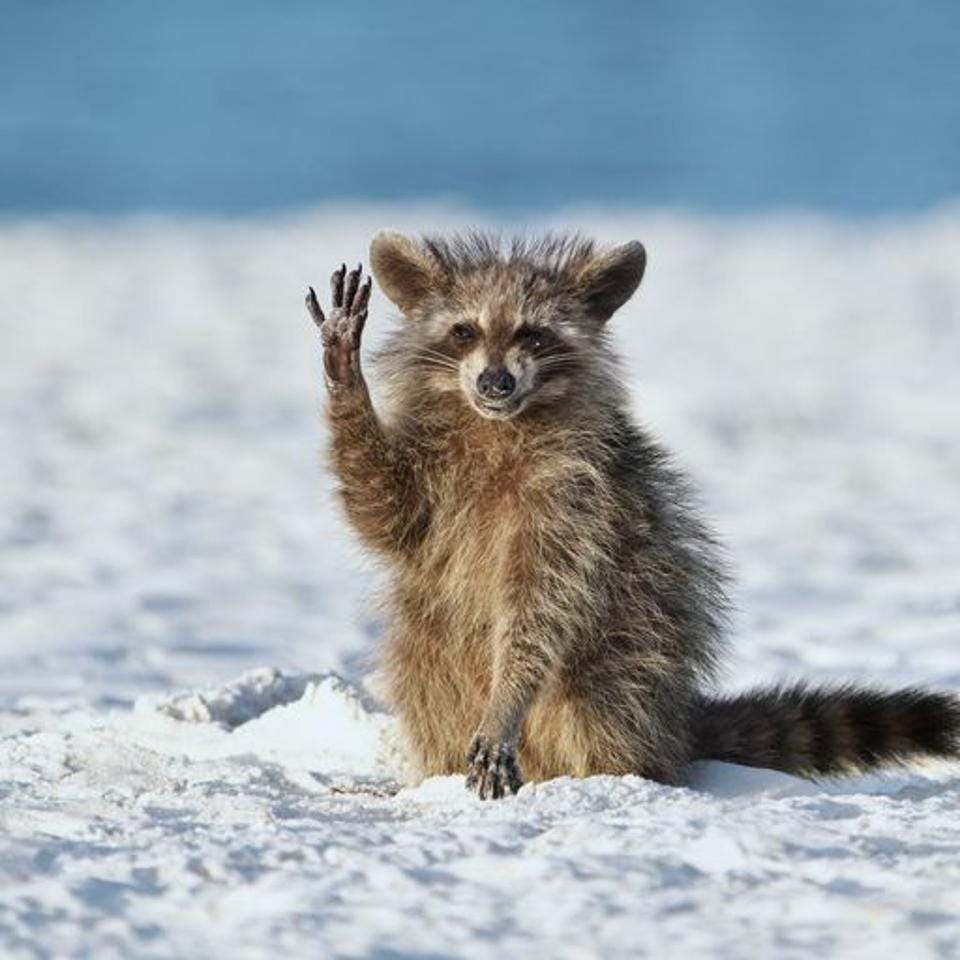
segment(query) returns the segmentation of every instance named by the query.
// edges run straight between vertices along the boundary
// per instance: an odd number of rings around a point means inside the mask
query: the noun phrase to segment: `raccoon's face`
[[[633,294],[644,272],[645,254],[642,245],[634,243],[599,253],[587,242],[553,241],[516,246],[504,257],[492,241],[482,237],[420,243],[398,234],[380,233],[371,244],[371,264],[378,284],[411,321],[403,359],[416,369],[419,387],[441,394],[459,393],[477,414],[491,420],[510,420],[533,407],[554,402],[578,387],[609,358],[603,335],[603,323]]]
[[[586,361],[589,348],[586,335],[563,317],[562,308],[544,296],[534,304],[519,302],[509,297],[489,298],[484,303],[481,295],[473,307],[441,308],[422,324],[418,334],[428,336],[427,356],[440,355],[432,377],[435,385],[442,390],[459,391],[478,414],[488,419],[509,419],[522,413],[530,404],[555,400],[568,391],[576,377],[578,367]]]

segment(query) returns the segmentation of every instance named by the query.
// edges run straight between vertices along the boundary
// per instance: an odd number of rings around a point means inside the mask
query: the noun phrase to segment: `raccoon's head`
[[[377,283],[409,321],[401,339],[393,343],[404,378],[417,377],[417,388],[441,394],[460,394],[477,414],[489,419],[510,419],[538,406],[556,402],[609,374],[610,353],[605,342],[604,324],[634,293],[643,275],[646,258],[642,244],[635,242],[599,252],[589,240],[553,237],[530,241],[515,241],[504,249],[496,239],[480,235],[418,241],[396,233],[381,232],[372,241],[370,260]]]

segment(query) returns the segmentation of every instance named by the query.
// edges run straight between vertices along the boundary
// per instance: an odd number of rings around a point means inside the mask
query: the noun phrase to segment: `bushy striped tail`
[[[739,695],[703,699],[695,722],[694,743],[696,759],[714,759],[752,766],[764,767],[811,778],[828,777],[860,772],[885,765],[903,764],[919,757],[960,758],[960,699],[956,695],[913,688],[887,692],[849,685],[829,689],[800,684],[762,688]]]

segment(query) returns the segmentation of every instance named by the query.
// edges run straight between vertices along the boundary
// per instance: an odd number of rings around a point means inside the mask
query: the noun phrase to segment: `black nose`
[[[501,399],[510,395],[516,387],[516,381],[513,375],[503,367],[497,368],[489,367],[481,372],[477,379],[477,388],[482,397],[489,399]]]

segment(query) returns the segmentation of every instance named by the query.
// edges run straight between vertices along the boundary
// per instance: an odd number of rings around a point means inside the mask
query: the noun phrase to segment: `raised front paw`
[[[361,283],[362,265],[347,273],[346,265],[342,265],[331,277],[331,291],[332,307],[327,317],[321,308],[315,290],[310,286],[306,299],[306,306],[314,321],[319,328],[324,349],[324,368],[329,385],[340,387],[355,386],[361,382],[359,352],[363,328],[366,321],[372,280],[368,277]]]
[[[503,741],[496,742],[481,734],[474,739],[467,754],[467,788],[476,791],[481,799],[499,799],[507,795],[517,793],[523,782],[516,759],[516,748],[514,744]]]

